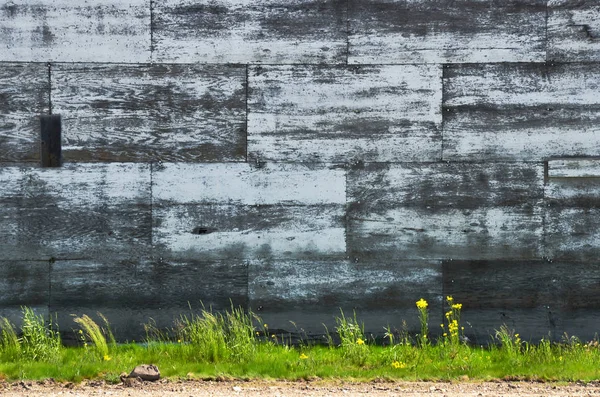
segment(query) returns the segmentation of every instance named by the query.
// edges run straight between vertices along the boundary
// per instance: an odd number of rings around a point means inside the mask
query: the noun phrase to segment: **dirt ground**
[[[130,385],[110,385],[100,381],[91,381],[76,385],[69,383],[58,383],[51,381],[31,382],[0,383],[0,395],[8,397],[41,396],[98,396],[127,397],[144,396],[173,397],[212,396],[217,397],[268,396],[276,397],[293,396],[367,396],[372,397],[395,396],[574,396],[600,396],[600,382],[570,384],[566,385],[550,383],[516,382],[487,382],[483,383],[466,381],[450,383],[412,382],[381,382],[357,383],[330,381],[293,382],[273,381],[228,381],[224,382],[208,381],[161,381],[153,383],[134,382]]]

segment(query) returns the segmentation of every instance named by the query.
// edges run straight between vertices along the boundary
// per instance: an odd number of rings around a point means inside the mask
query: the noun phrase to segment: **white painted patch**
[[[526,40],[513,33],[497,31],[493,33],[480,33],[474,35],[467,40],[459,34],[433,32],[432,36],[420,37],[401,32],[395,33],[384,33],[381,37],[379,32],[360,34],[350,36],[350,47],[349,64],[380,64],[385,63],[408,64],[475,63],[515,62],[545,62],[545,52],[540,45],[542,38],[533,36]],[[537,23],[544,24],[543,20],[539,17]]]
[[[581,3],[573,2],[569,0],[549,0],[548,5],[549,10],[548,17],[548,58],[553,61],[564,62],[600,62],[600,9],[594,1]]]
[[[348,63],[353,64],[404,64],[427,63],[433,64],[452,63],[541,62],[545,62],[545,11],[539,1],[521,1],[518,8],[503,2],[475,1],[453,1],[440,6],[437,2],[421,1],[392,0],[363,2],[359,0],[351,0],[351,6],[357,10],[350,15],[349,56]],[[394,21],[386,12],[398,12],[398,22]]]
[[[19,0],[0,0],[0,9],[5,9],[0,14],[0,30],[4,33],[0,37],[0,61],[43,62],[121,62],[134,63],[150,61],[150,0],[88,0],[82,2],[63,0],[38,0],[34,2]],[[11,13],[9,6],[14,7],[15,13]]]
[[[251,69],[249,77],[250,89],[248,123],[248,153],[251,158],[279,161],[331,162],[372,161],[432,161],[440,159],[441,151],[440,129],[442,118],[440,105],[442,92],[441,79],[442,71],[440,65],[430,66],[403,65],[368,67],[358,69],[296,66],[260,67]]]
[[[267,164],[262,168],[256,168],[248,164],[225,163],[221,164],[204,164],[164,163],[163,168],[153,172],[153,198],[155,202],[166,201],[191,204],[197,203],[240,204],[250,205],[289,204],[311,205],[320,204],[345,204],[345,169],[329,169],[327,165],[309,166],[298,164]]]
[[[600,159],[560,159],[556,160],[548,160],[548,177],[553,178],[553,177],[572,178],[600,178]]]
[[[315,2],[303,0],[267,1],[234,0],[197,1],[183,0],[164,0],[154,4],[155,21],[158,22],[154,32],[155,46],[155,58],[158,62],[197,63],[264,63],[268,64],[283,63],[341,63],[345,61],[346,39],[344,17],[346,8],[323,7],[327,2],[321,3],[318,9]],[[283,20],[290,17],[305,19],[318,34],[288,24]],[[197,7],[210,7],[221,10],[215,12],[204,10],[198,12]],[[190,8],[187,14],[180,11]],[[213,26],[207,26],[202,23],[213,23]],[[277,20],[279,14],[279,24],[272,22]],[[218,28],[223,23],[223,29]]]

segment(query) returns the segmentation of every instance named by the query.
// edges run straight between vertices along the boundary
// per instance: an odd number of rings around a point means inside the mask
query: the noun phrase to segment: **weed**
[[[464,336],[463,334],[464,328],[460,323],[460,319],[462,307],[462,303],[455,303],[453,296],[446,296],[446,303],[448,307],[448,311],[445,312],[445,318],[447,329],[446,329],[444,324],[440,324],[444,332],[442,336],[445,343],[455,346],[458,346]]]
[[[419,343],[421,347],[425,347],[429,345],[428,333],[428,321],[429,317],[428,312],[428,302],[422,298],[416,302],[416,304],[419,314],[419,319],[421,327],[421,332],[419,335]]]
[[[560,343],[544,338],[536,344],[522,342],[520,335],[503,324],[494,334],[498,343],[485,348],[467,345],[461,337],[460,317],[462,306],[448,296],[445,303],[449,307],[443,326],[445,332],[436,343],[429,340],[427,301],[417,300],[421,328],[416,340],[410,338],[404,325],[402,332],[387,326],[384,346],[369,344],[365,338],[364,327],[355,314],[347,318],[341,310],[336,322],[336,334],[332,337],[326,328],[329,347],[302,342],[299,348],[273,342],[268,328],[255,313],[231,306],[230,310],[220,313],[204,309],[199,313],[180,317],[173,330],[161,330],[154,321],[146,325],[147,347],[133,343],[116,345],[107,320],[101,316],[104,322],[102,327],[84,315],[77,320],[85,339],[93,348],[60,348],[60,340],[51,323],[47,323],[30,309],[23,309],[23,327],[21,336],[7,319],[0,319],[0,377],[8,379],[38,379],[51,377],[63,381],[80,381],[87,378],[99,377],[115,382],[121,370],[145,362],[156,363],[165,377],[184,377],[191,373],[196,378],[232,378],[265,377],[287,379],[303,379],[340,377],[366,379],[447,380],[467,376],[471,379],[491,379],[592,380],[600,378],[600,344],[597,340],[587,343],[566,334]],[[340,339],[339,346],[333,346],[334,337]],[[108,351],[110,356],[101,355]],[[87,351],[95,354],[81,354]]]
[[[0,320],[1,337],[0,342],[0,347],[3,358],[7,361],[14,360],[18,358],[20,351],[20,342],[17,336],[15,329],[13,325],[8,319],[3,317]]]
[[[202,310],[202,316],[198,316],[193,314],[189,317],[185,315],[180,316],[179,324],[178,343],[188,344],[187,348],[189,355],[197,359],[212,362],[216,362],[227,358],[229,353],[227,346],[225,330],[225,322],[223,316],[206,310]]]
[[[42,315],[36,315],[32,309],[24,306],[22,309],[23,318],[22,331],[22,336],[20,341],[22,358],[37,361],[54,361],[59,357],[61,345],[60,335],[51,320],[47,325]]]
[[[369,355],[369,348],[365,342],[364,329],[364,324],[360,324],[357,319],[355,311],[352,318],[348,319],[344,314],[343,310],[340,310],[341,316],[336,318],[336,330],[340,339],[340,346],[342,350],[342,354],[353,363],[357,365],[364,365]]]
[[[108,360],[110,359],[109,352],[109,348],[104,334],[101,328],[89,316],[84,314],[82,317],[75,317],[73,321],[80,326],[79,334],[86,348],[88,341],[93,344],[94,348],[93,349],[97,356],[101,359]]]
[[[506,324],[503,324],[500,328],[495,334],[496,338],[501,344],[503,350],[513,362],[516,362],[518,357],[521,352],[521,348],[522,342],[519,334],[513,330],[508,328]],[[539,349],[549,349],[550,347],[549,341],[542,339],[541,344]],[[546,342],[548,343],[546,346]]]
[[[255,321],[262,325],[262,319],[250,311],[247,314],[242,307],[235,308],[232,304],[231,310],[225,312],[226,337],[227,345],[234,360],[240,362],[248,360],[255,352],[257,341],[255,337],[255,329],[253,323]]]

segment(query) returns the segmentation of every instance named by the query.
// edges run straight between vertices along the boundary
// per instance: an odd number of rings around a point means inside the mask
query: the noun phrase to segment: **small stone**
[[[135,367],[128,376],[128,378],[138,378],[144,381],[156,381],[160,379],[160,372],[157,366],[152,364],[143,364]]]
[[[234,386],[233,389],[233,391],[237,392],[241,392],[242,390],[242,388],[238,386]]]

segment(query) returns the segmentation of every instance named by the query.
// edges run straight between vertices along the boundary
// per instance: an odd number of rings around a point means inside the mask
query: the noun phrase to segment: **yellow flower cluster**
[[[416,302],[416,305],[418,309],[423,310],[427,308],[428,306],[428,305],[427,301],[422,298],[420,300]]]
[[[451,335],[457,335],[458,333],[459,325],[457,320],[455,319],[448,323],[448,329]]]
[[[364,345],[365,341],[360,338],[358,338],[356,342],[358,345]]]
[[[302,360],[305,360],[309,358],[306,354],[302,353],[299,358]]]
[[[104,355],[103,357],[104,361],[110,361],[111,359],[112,358],[108,355]]]
[[[395,361],[392,363],[392,367],[396,369],[402,369],[407,367],[407,364],[402,362]]]

